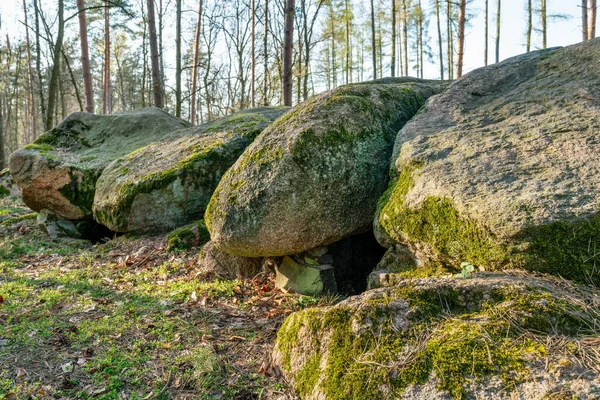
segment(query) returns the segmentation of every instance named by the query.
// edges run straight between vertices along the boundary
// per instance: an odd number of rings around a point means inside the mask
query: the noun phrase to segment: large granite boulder
[[[384,399],[438,400],[459,399],[505,399],[600,398],[600,385],[596,345],[600,336],[598,307],[600,291],[572,285],[561,279],[533,277],[520,272],[512,274],[479,273],[469,278],[431,278],[408,280],[402,279],[391,286],[367,291],[358,296],[351,297],[332,307],[307,309],[290,315],[284,322],[277,336],[273,359],[303,400]]]
[[[117,159],[106,168],[98,180],[93,209],[95,219],[116,232],[149,231],[167,231],[202,218],[210,197],[225,172],[262,130],[287,111],[288,107],[264,107],[239,112],[199,126],[176,132],[178,139],[169,138],[149,145]]]
[[[104,168],[115,159],[163,138],[170,132],[190,126],[190,124],[157,108],[148,108],[143,110],[107,115],[98,115],[81,112],[71,114],[55,128],[39,137],[33,144],[28,145],[12,154],[9,161],[11,174],[21,189],[25,204],[36,211],[47,209],[72,221],[92,218],[92,207],[97,180]]]
[[[350,235],[368,230],[375,212],[377,200],[387,186],[389,163],[393,142],[397,132],[423,105],[428,97],[441,91],[445,85],[441,82],[399,78],[343,86],[316,96],[299,105],[264,131],[224,176],[216,190],[207,209],[205,220],[213,241],[223,250],[234,254],[252,257],[289,255],[332,243]]]
[[[408,247],[419,266],[434,262],[457,268],[464,261],[487,270],[514,267],[556,274],[581,281],[600,283],[599,255],[600,251],[600,142],[600,40],[592,40],[578,45],[529,53],[469,73],[443,93],[430,99],[425,108],[398,133],[394,149],[395,168],[389,189],[380,201],[374,227],[380,242],[388,247],[396,243]]]

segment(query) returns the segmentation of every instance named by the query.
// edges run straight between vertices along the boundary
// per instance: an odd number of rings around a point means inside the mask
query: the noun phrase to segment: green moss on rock
[[[171,251],[182,251],[189,250],[190,248],[202,245],[206,243],[210,240],[210,235],[203,221],[196,221],[195,223],[176,229],[169,234],[167,238],[167,249]]]
[[[559,282],[485,274],[482,278],[472,281],[457,279],[422,279],[367,293],[362,297],[351,298],[337,306],[327,309],[313,309],[293,314],[287,318],[278,333],[275,356],[303,398],[356,399],[397,398],[411,385],[423,385],[435,378],[437,389],[447,392],[454,399],[463,399],[472,384],[493,377],[501,380],[509,391],[531,378],[536,359],[547,356],[546,340],[553,335],[587,335],[593,330],[593,317],[585,303],[570,297],[572,292],[563,292]]]

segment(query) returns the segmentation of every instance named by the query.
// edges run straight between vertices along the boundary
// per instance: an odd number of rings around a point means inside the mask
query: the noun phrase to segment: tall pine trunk
[[[489,50],[488,46],[489,42],[489,0],[485,0],[485,32],[484,37],[485,35],[484,41],[485,39],[484,50],[484,65],[487,66],[488,64],[488,54]]]
[[[110,12],[108,0],[106,0],[104,8],[104,63],[103,72],[104,70],[103,79],[103,114],[110,114],[112,110],[112,106],[111,102],[112,98],[111,73],[111,49],[110,26]]]
[[[93,85],[89,55],[89,49],[87,33],[86,11],[85,10],[84,0],[77,0],[79,27],[80,36],[81,56],[82,69],[84,85],[85,97],[86,101],[85,106],[86,111],[93,114],[95,110],[93,90]]]
[[[408,76],[408,19],[407,0],[402,0],[403,9],[403,13],[402,17],[403,21],[403,31],[404,63],[404,76]]]
[[[256,14],[255,0],[251,0],[251,61],[251,105],[253,109],[255,106],[255,99],[256,95],[255,90],[255,76],[256,66],[255,43],[255,33],[256,21],[255,12]]]
[[[263,82],[263,106],[269,106],[268,95],[268,34],[268,28],[269,4],[269,0],[265,0],[264,19],[264,26],[263,49],[264,64],[263,67],[264,71]]]
[[[193,63],[192,67],[192,71],[191,108],[190,114],[191,124],[196,124],[197,86],[198,68],[200,53],[200,46],[201,26],[203,6],[203,0],[199,0],[198,11],[198,18],[195,32],[194,41]]]
[[[464,32],[465,32],[466,4],[466,0],[460,0],[458,16],[458,37],[457,35],[458,49],[456,67],[456,78],[460,78],[462,75],[463,64],[464,50],[464,41],[465,37]]]
[[[545,0],[541,0],[541,12],[542,34],[542,48],[545,49],[547,48],[547,1]]]
[[[44,96],[44,92],[42,75],[41,64],[42,57],[41,56],[41,46],[40,41],[41,41],[39,21],[40,17],[40,12],[38,0],[34,0],[35,22],[36,46],[36,62],[37,84],[38,93],[40,102],[40,106],[44,129],[46,126],[46,102]]]
[[[442,35],[441,28],[440,7],[439,0],[435,0],[436,13],[437,25],[438,37],[439,53],[440,75],[440,79],[444,80],[444,59],[443,50]]]
[[[596,30],[596,26],[597,4],[597,0],[590,0],[589,19],[588,34],[588,38],[591,39],[595,38]]]
[[[495,62],[498,63],[499,62],[500,54],[500,40],[501,18],[501,0],[497,0],[497,5],[496,26],[496,39],[495,58]]]
[[[533,25],[533,7],[532,0],[528,0],[528,14],[527,35],[527,52],[531,52],[531,44]]]
[[[293,31],[295,7],[295,0],[286,0],[285,15],[284,49],[283,50],[283,100],[285,106],[292,106],[292,101],[293,73],[292,75],[293,61],[292,57],[293,43]]]
[[[588,40],[589,36],[588,35],[588,1],[586,0],[582,0],[582,6],[581,4],[582,14],[582,31],[583,41],[584,41]]]
[[[152,78],[154,102],[154,106],[158,108],[163,108],[162,99],[162,93],[161,74],[159,60],[157,36],[154,7],[154,0],[147,0],[148,23],[149,35],[149,39],[151,51]]]
[[[37,114],[35,105],[34,84],[32,63],[31,56],[31,49],[29,33],[29,29],[25,29],[26,37],[27,64],[28,76],[27,80],[28,86],[28,91],[29,111],[31,115],[32,122],[32,126],[30,128],[31,137],[27,140],[31,142],[37,138]],[[23,6],[25,25],[28,26],[28,18],[26,4],[26,0],[23,0]]]
[[[377,79],[377,50],[376,46],[375,27],[375,17],[374,4],[374,0],[370,0],[371,10],[371,22],[372,44],[372,53],[373,75],[373,79]]]
[[[181,76],[182,72],[181,57],[181,24],[182,4],[182,0],[176,0],[176,69],[175,73],[176,85],[176,102],[175,113],[177,117],[181,117],[182,99],[182,89]]]
[[[64,0],[58,0],[58,30],[56,42],[53,51],[53,64],[50,81],[48,95],[48,104],[45,128],[46,132],[50,130],[54,127],[54,121],[59,87],[58,83],[60,72],[60,59],[64,34]]]
[[[448,67],[449,71],[448,72],[448,78],[454,76],[454,45],[452,23],[452,15],[453,13],[452,0],[447,0],[447,49]]]
[[[395,77],[396,55],[396,0],[392,0],[392,31],[391,36],[392,40],[391,51],[391,66],[390,64],[391,77]]]

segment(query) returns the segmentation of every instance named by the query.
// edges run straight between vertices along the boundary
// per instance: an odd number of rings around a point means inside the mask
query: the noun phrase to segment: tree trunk
[[[596,28],[597,1],[595,0],[590,0],[589,2],[590,6],[589,13],[588,38],[591,39],[595,38]]]
[[[293,77],[292,73],[293,63],[292,55],[293,45],[293,31],[295,7],[295,0],[286,0],[285,15],[284,49],[283,59],[283,98],[285,106],[292,106],[292,97]]]
[[[454,74],[454,62],[453,58],[454,52],[453,44],[454,44],[453,40],[452,19],[452,11],[453,13],[452,4],[452,0],[447,0],[447,47],[448,67],[449,71],[448,72],[448,78],[452,77]]]
[[[158,108],[163,108],[162,99],[162,93],[161,74],[160,70],[158,49],[157,36],[154,7],[154,0],[147,0],[148,17],[149,35],[149,39],[151,51],[152,77],[153,86],[154,106]]]
[[[203,0],[199,0],[198,17],[195,33],[194,42],[194,51],[193,56],[192,75],[191,110],[190,114],[191,123],[194,124],[196,123],[196,105],[197,83],[198,68],[200,53],[200,45],[201,25],[203,4]]]
[[[27,66],[28,70],[28,94],[29,108],[32,120],[32,125],[30,128],[31,137],[28,138],[28,142],[31,142],[37,138],[37,115],[36,111],[35,102],[33,79],[33,74],[31,56],[31,49],[29,33],[29,29],[28,28],[25,30],[26,36]],[[23,0],[23,6],[25,25],[28,27],[28,19],[26,5],[26,0]]]
[[[42,76],[41,65],[41,59],[42,61],[41,53],[39,19],[40,10],[39,9],[38,0],[34,0],[35,20],[36,46],[36,69],[38,82],[37,83],[40,102],[41,113],[44,127],[46,127],[46,103],[44,97],[44,93]]]
[[[58,0],[58,30],[56,42],[54,46],[53,57],[53,64],[49,87],[48,104],[45,128],[46,132],[50,130],[54,127],[54,117],[56,109],[56,105],[58,94],[58,81],[60,73],[60,59],[62,47],[62,43],[64,34],[64,0]]]
[[[495,58],[495,62],[498,63],[499,62],[500,54],[500,40],[501,18],[501,0],[497,0],[497,5],[496,26],[496,41]]]
[[[484,38],[485,42],[484,47],[484,65],[487,66],[488,64],[488,56],[489,48],[488,50],[489,39],[488,41],[489,35],[489,0],[485,0],[485,31]]]
[[[441,30],[440,11],[440,7],[439,0],[435,0],[436,14],[437,22],[438,38],[439,52],[440,74],[440,79],[443,80],[444,78],[444,58],[443,51],[442,34]]]
[[[391,50],[391,66],[390,64],[391,77],[395,77],[396,57],[396,4],[396,0],[392,0],[392,30],[391,37],[392,41]]]
[[[528,15],[527,36],[527,52],[530,52],[531,48],[531,44],[533,25],[533,7],[532,0],[528,0]]]
[[[375,19],[374,4],[374,0],[370,0],[371,10],[371,22],[372,44],[372,53],[373,75],[373,79],[377,79],[377,62],[376,49],[375,26]]]
[[[588,32],[588,1],[586,0],[582,0],[582,6],[581,4],[582,12],[582,29],[583,41],[587,41],[589,37]]]
[[[79,106],[79,110],[82,112],[84,108],[83,102],[77,85],[77,81],[75,78],[75,76],[68,59],[64,51],[62,53],[65,64],[66,67],[69,74],[70,79],[75,91],[77,101]]]
[[[350,35],[350,27],[349,18],[350,14],[349,9],[349,1],[345,0],[345,23],[346,45],[346,84],[350,83],[351,78],[350,77],[351,72],[350,59],[351,50]]]
[[[542,48],[545,49],[547,48],[547,13],[546,0],[541,0],[541,11],[542,33]]]
[[[402,0],[403,8],[403,16],[402,14],[403,25],[404,59],[404,75],[408,77],[408,19],[407,4],[407,0]]]
[[[269,0],[265,0],[264,19],[264,26],[263,49],[264,64],[263,67],[264,71],[263,82],[263,106],[269,106],[268,95],[268,27],[269,5]]]
[[[419,56],[420,60],[419,64],[420,70],[420,78],[423,79],[424,73],[424,65],[423,42],[423,11],[421,5],[421,0],[419,0],[418,6],[419,4],[418,24],[419,32],[418,30],[419,44]]]
[[[251,105],[253,109],[255,106],[255,100],[256,96],[255,87],[256,58],[255,51],[255,42],[256,12],[255,0],[251,0]]]
[[[104,70],[103,79],[103,114],[110,114],[112,111],[112,106],[111,102],[112,98],[111,75],[111,49],[110,26],[110,9],[108,0],[105,0],[104,13],[104,63],[103,72]]]
[[[5,140],[4,139],[4,122],[2,106],[2,99],[0,96],[0,172],[3,168],[6,163],[5,157],[6,158],[5,154],[4,145]]]
[[[464,50],[464,38],[465,22],[466,4],[466,0],[460,0],[458,18],[458,35],[457,37],[458,49],[456,67],[456,79],[460,78],[462,75],[463,62]]]
[[[79,24],[82,69],[84,85],[85,97],[86,102],[85,107],[86,111],[90,113],[94,113],[95,109],[94,103],[93,86],[90,64],[87,31],[86,13],[85,9],[84,0],[77,0]]]
[[[182,0],[176,0],[176,69],[175,73],[176,85],[176,102],[175,113],[177,117],[181,117],[182,95],[182,91],[181,76],[182,72],[181,59],[181,27],[182,5]]]

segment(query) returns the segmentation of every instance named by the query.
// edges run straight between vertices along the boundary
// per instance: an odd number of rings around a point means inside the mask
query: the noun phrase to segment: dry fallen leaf
[[[16,379],[18,380],[28,375],[25,369],[23,368],[17,368],[16,371]]]

